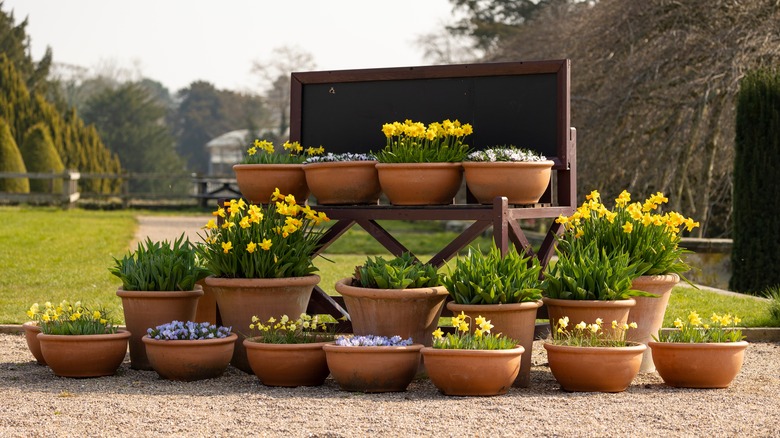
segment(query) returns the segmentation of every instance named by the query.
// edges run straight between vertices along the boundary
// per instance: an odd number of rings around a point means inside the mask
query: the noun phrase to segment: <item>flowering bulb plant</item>
[[[272,142],[265,140],[255,139],[253,145],[247,149],[247,154],[240,163],[243,164],[301,164],[309,157],[320,155],[325,152],[322,146],[316,148],[312,147],[305,148],[296,141],[292,142],[286,141],[282,146],[283,150],[288,153],[277,153]]]
[[[438,327],[433,333],[433,338],[432,347],[438,349],[459,349],[482,350],[503,350],[516,348],[518,341],[499,334],[491,334],[491,329],[494,327],[490,321],[481,316],[476,317],[473,321],[476,325],[473,330],[471,326],[472,322],[472,318],[463,312],[452,318],[452,323],[455,328],[455,333],[445,333]]]
[[[619,323],[613,320],[611,324],[611,330],[605,330],[602,318],[597,318],[594,323],[588,324],[582,321],[572,327],[569,326],[569,318],[565,316],[559,319],[552,334],[552,338],[551,343],[555,345],[586,347],[624,347],[628,344],[624,336],[629,329],[636,329],[638,325],[634,322],[628,323]]]
[[[678,318],[674,322],[675,330],[666,331],[660,329],[657,336],[653,335],[653,339],[658,342],[699,343],[710,343],[733,342],[741,341],[744,337],[741,330],[735,327],[742,321],[737,316],[733,316],[729,314],[721,314],[713,313],[709,319],[709,322],[703,322],[697,312],[691,311],[687,318],[687,323]]]
[[[43,334],[64,335],[80,335],[111,334],[116,333],[117,329],[113,320],[103,308],[92,310],[78,301],[71,303],[64,299],[56,306],[50,302],[45,302],[43,308],[35,302],[26,313],[31,318],[38,324]]]
[[[231,331],[232,327],[217,326],[208,322],[203,322],[199,323],[190,321],[185,322],[173,320],[175,321],[147,329],[147,334],[150,338],[160,340],[196,340],[226,338],[231,335]]]
[[[615,201],[615,207],[611,210],[602,204],[598,191],[592,191],[580,207],[570,217],[560,216],[555,221],[565,226],[565,231],[559,242],[559,248],[566,253],[575,253],[593,242],[600,248],[605,249],[608,255],[621,251],[627,252],[630,264],[636,264],[637,275],[656,275],[676,273],[686,280],[682,274],[690,269],[689,265],[682,260],[681,255],[691,252],[680,246],[682,231],[692,231],[699,223],[674,211],[660,213],[660,206],[669,200],[659,192],[649,197],[643,202],[631,202],[631,194],[624,190]]]
[[[305,276],[317,271],[312,262],[312,255],[319,244],[323,231],[317,227],[330,219],[323,213],[314,211],[308,206],[299,206],[292,195],[282,195],[277,187],[267,208],[245,203],[242,199],[226,201],[213,215],[221,220],[221,225],[216,224],[218,219],[212,219],[204,226],[205,234],[200,236],[204,243],[199,246],[199,254],[205,265],[215,277],[230,278],[280,278]]]
[[[420,262],[411,254],[407,252],[388,260],[380,256],[367,258],[363,265],[356,267],[352,285],[366,288],[395,289],[434,287],[442,285],[443,277],[434,265]]]
[[[338,154],[328,153],[324,155],[314,156],[310,156],[305,159],[305,164],[313,163],[332,162],[359,161],[376,161],[376,156],[370,153],[366,154],[360,153],[351,153],[347,152]]]
[[[543,155],[530,149],[520,148],[513,145],[503,145],[476,151],[469,153],[467,157],[467,161],[484,162],[532,162],[545,161],[548,159]]]
[[[337,337],[335,340],[335,344],[341,346],[387,346],[391,347],[412,345],[413,341],[411,337],[404,339],[397,335],[391,337],[370,335],[360,336],[346,336],[342,335]]]
[[[399,122],[386,123],[381,127],[387,141],[385,147],[376,154],[379,163],[419,163],[442,162],[462,162],[469,152],[470,146],[464,143],[464,138],[474,132],[470,124],[462,124],[457,120],[453,121],[447,120],[431,123],[427,127],[424,123],[412,121],[407,119],[403,123]]]
[[[335,337],[335,324],[325,323],[319,315],[310,315],[303,313],[295,320],[290,319],[286,314],[278,318],[271,317],[264,323],[256,316],[251,317],[252,322],[248,327],[254,332],[246,338],[252,342],[258,342],[274,344],[296,344],[332,341]]]

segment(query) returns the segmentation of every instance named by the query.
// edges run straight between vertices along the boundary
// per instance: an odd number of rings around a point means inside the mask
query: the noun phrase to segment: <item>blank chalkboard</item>
[[[297,72],[292,74],[290,138],[306,146],[324,146],[329,153],[379,151],[385,144],[385,138],[381,130],[382,124],[409,119],[427,124],[448,119],[472,124],[475,133],[465,139],[475,149],[507,144],[534,149],[561,163],[565,161],[569,123],[569,61],[528,62],[472,64],[459,65],[315,72]]]

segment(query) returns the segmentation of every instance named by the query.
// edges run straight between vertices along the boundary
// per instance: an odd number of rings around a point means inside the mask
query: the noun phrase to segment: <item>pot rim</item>
[[[532,161],[516,162],[506,161],[494,162],[472,161],[463,161],[462,163],[464,168],[470,167],[474,168],[481,167],[530,167],[534,168],[539,167],[546,168],[550,168],[554,165],[554,161],[550,160],[545,160],[541,161]]]
[[[511,349],[491,350],[461,349],[443,349],[431,347],[424,347],[420,350],[423,355],[427,354],[432,355],[445,356],[449,355],[464,356],[487,356],[485,355],[494,356],[520,356],[525,352],[525,348],[520,345],[516,345],[516,347]]]
[[[590,352],[631,352],[638,353],[643,352],[649,347],[641,342],[627,341],[627,346],[621,347],[608,347],[604,346],[600,347],[573,346],[565,345],[557,345],[545,340],[543,346],[546,350],[569,351],[582,351],[586,349]]]
[[[635,306],[636,302],[635,298],[630,298],[622,300],[586,300],[566,299],[562,299],[543,297],[542,300],[545,304],[553,304],[566,303],[570,307],[591,307],[595,305],[603,307],[631,307]]]
[[[419,344],[417,343],[406,346],[344,346],[333,343],[329,343],[323,346],[323,350],[335,352],[344,352],[349,351],[359,353],[369,353],[390,354],[402,352],[415,353],[419,352],[424,346],[423,344]]]
[[[515,303],[480,304],[461,304],[450,301],[446,303],[447,310],[463,310],[464,312],[468,309],[474,309],[472,310],[483,309],[488,310],[492,312],[525,310],[536,309],[543,305],[543,300],[534,301]]]
[[[148,334],[143,336],[141,339],[144,344],[159,345],[164,345],[174,347],[183,346],[190,346],[197,342],[198,345],[217,344],[221,344],[233,342],[239,337],[236,333],[231,332],[230,335],[224,338],[199,339],[191,340],[171,340],[153,339]]]
[[[406,298],[412,298],[450,295],[445,286],[437,286],[421,288],[393,289],[367,288],[348,284],[352,279],[350,276],[337,281],[335,285],[336,291],[343,296],[359,298],[392,298],[399,295]]]
[[[272,287],[298,285],[315,285],[319,283],[321,279],[319,275],[315,274],[311,274],[306,276],[298,277],[268,278],[234,278],[207,276],[204,281],[207,286],[225,286],[258,287],[258,285]]]
[[[234,164],[232,168],[235,172],[235,170],[252,170],[262,168],[266,169],[285,170],[293,170],[294,168],[298,168],[302,169],[303,164],[290,163],[288,164]]]
[[[720,349],[743,348],[748,346],[749,342],[744,340],[733,342],[698,342],[700,343],[692,342],[664,342],[654,341],[650,340],[647,345],[651,348],[655,347],[671,349],[695,349],[699,348],[702,349],[706,348],[715,349]]]
[[[423,167],[424,168],[436,167],[443,168],[453,168],[462,167],[462,162],[434,162],[412,163],[386,163],[376,162],[378,163],[374,166],[378,169],[389,168],[404,168],[411,169]]]
[[[194,289],[187,291],[131,291],[125,290],[121,285],[117,290],[116,295],[123,298],[164,298],[187,297],[195,296],[198,297],[202,296],[204,293],[202,286],[198,284],[195,284]]]
[[[247,349],[264,350],[321,350],[325,344],[326,345],[332,342],[331,341],[308,343],[286,344],[277,344],[252,341],[253,338],[247,338],[242,341],[242,343]]]
[[[128,330],[122,329],[118,329],[116,333],[95,334],[87,335],[59,335],[39,333],[35,336],[39,339],[66,340],[86,340],[90,339],[101,340],[106,340],[120,338],[118,339],[130,338],[131,334]]]
[[[309,169],[318,169],[332,167],[365,167],[374,168],[378,161],[374,160],[355,160],[351,161],[322,162],[303,163],[305,164],[303,166],[304,170]]]

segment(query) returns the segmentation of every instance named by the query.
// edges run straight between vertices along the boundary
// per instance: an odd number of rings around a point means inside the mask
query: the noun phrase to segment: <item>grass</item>
[[[115,256],[119,257],[127,251],[137,225],[134,217],[139,211],[111,211],[65,210],[48,208],[0,207],[0,267],[0,324],[20,324],[27,320],[25,312],[33,302],[80,300],[97,306],[104,305],[122,322],[121,300],[115,294],[120,281],[108,272]],[[685,318],[690,310],[696,310],[702,315],[709,316],[712,312],[737,314],[747,327],[779,326],[780,322],[772,318],[770,311],[772,303],[746,296],[731,296],[679,286],[673,292],[663,326],[671,326],[675,317]],[[387,251],[373,240],[361,229],[351,229],[323,254],[333,263],[320,258],[315,259],[315,265],[320,268],[321,286],[328,293],[335,294],[334,284],[338,280],[352,275],[355,266],[363,263],[367,255],[388,255]],[[418,254],[429,254],[432,248],[441,248],[455,238],[455,233],[442,231],[439,223],[389,221],[383,224],[403,243]],[[491,243],[488,238],[482,238],[477,244],[484,248]],[[155,211],[142,214],[160,214]]]

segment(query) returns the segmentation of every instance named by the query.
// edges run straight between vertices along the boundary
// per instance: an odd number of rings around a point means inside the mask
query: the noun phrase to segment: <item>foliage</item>
[[[518,341],[499,334],[491,334],[491,330],[494,326],[487,320],[481,316],[476,317],[473,321],[476,325],[473,330],[471,326],[472,322],[472,318],[461,311],[461,314],[457,315],[452,318],[452,324],[456,329],[455,333],[449,333],[445,334],[439,327],[433,333],[433,340],[432,347],[439,349],[495,350],[503,350],[517,348]]]
[[[319,315],[309,315],[303,312],[296,320],[292,320],[286,315],[282,315],[278,320],[274,317],[270,317],[266,323],[262,323],[256,315],[251,318],[252,322],[248,327],[254,333],[246,338],[250,341],[273,344],[300,344],[305,343],[328,342],[335,339],[335,324],[325,323]]]
[[[536,301],[541,299],[541,282],[539,278],[541,267],[537,258],[531,257],[522,257],[513,245],[504,257],[494,244],[486,255],[478,249],[469,248],[468,255],[456,259],[455,269],[448,275],[444,277],[443,281],[455,303],[460,304],[503,304]]]
[[[403,123],[397,122],[383,124],[382,130],[387,140],[385,147],[376,154],[379,163],[420,163],[443,162],[462,162],[469,152],[470,147],[463,142],[465,137],[473,133],[473,127],[469,124],[462,124],[457,120],[453,121],[447,120],[431,123],[427,126],[421,122],[415,122],[407,119]]]
[[[324,152],[324,148],[321,146],[317,148],[309,147],[304,149],[297,140],[293,142],[286,141],[282,146],[287,153],[277,153],[272,142],[264,140],[255,139],[253,145],[247,150],[247,154],[241,162],[241,164],[302,164],[307,158],[319,155]]]
[[[473,40],[475,47],[488,52],[500,41],[506,39],[515,34],[522,25],[533,18],[535,14],[545,6],[554,2],[554,0],[492,0],[488,1],[466,0],[449,0],[453,5],[453,11],[458,11],[459,20],[446,27],[448,31],[455,35],[464,35]]]
[[[513,145],[504,145],[471,152],[467,157],[467,161],[486,162],[530,162],[545,161],[547,157],[531,149],[519,148]]]
[[[776,325],[780,325],[780,285],[775,285],[764,290],[763,294],[765,298],[770,299],[769,314],[771,319],[776,322]]]
[[[42,310],[38,303],[34,303],[27,312],[27,316],[38,323],[42,333],[57,335],[86,335],[116,333],[115,322],[108,316],[108,312],[103,308],[92,310],[78,301],[71,303],[64,299],[56,306],[47,301]]]
[[[756,294],[765,288],[780,283],[780,271],[776,268],[780,261],[778,246],[780,239],[780,185],[777,181],[776,169],[780,166],[780,71],[759,70],[751,72],[741,81],[737,102],[733,200],[734,221],[732,255],[732,273],[729,286],[731,290]]]
[[[21,151],[28,172],[55,173],[62,173],[64,170],[64,166],[56,150],[51,137],[45,124],[41,122],[34,125],[27,131]],[[30,191],[40,193],[62,193],[63,187],[62,179],[46,180],[48,179],[32,179],[30,182]]]
[[[414,342],[411,337],[406,339],[403,339],[398,335],[390,337],[370,335],[360,336],[353,336],[355,335],[345,336],[337,336],[335,340],[335,344],[341,346],[370,346],[387,347],[408,346],[413,344]]]
[[[542,286],[545,296],[556,299],[587,300],[602,300],[607,301],[627,299],[633,296],[650,295],[645,292],[632,289],[632,280],[638,276],[636,264],[630,264],[628,254],[623,252],[608,254],[605,248],[599,248],[595,242],[591,242],[585,246],[579,247],[577,251],[562,251],[559,247],[567,241],[560,241],[557,250],[558,260],[553,264],[549,264],[545,273]]]
[[[736,325],[742,321],[739,318],[726,313],[722,314],[713,313],[709,323],[704,323],[700,318],[697,312],[693,311],[687,317],[688,323],[684,322],[679,318],[674,321],[674,326],[677,330],[665,331],[660,330],[657,336],[653,336],[654,340],[661,342],[696,343],[707,343],[736,342],[743,339],[741,330],[737,329]]]
[[[302,206],[298,205],[293,195],[280,194],[278,187],[271,198],[271,202],[265,207],[245,203],[243,199],[226,201],[226,203],[212,214],[223,222],[219,226],[213,218],[205,227],[205,235],[200,236],[204,243],[197,248],[204,264],[216,277],[229,278],[274,278],[297,277],[308,275],[318,270],[312,263],[312,255],[318,247],[323,231],[317,226],[329,220],[324,213],[312,210],[308,205]]]
[[[403,254],[388,260],[381,256],[367,257],[363,265],[356,267],[353,283],[363,288],[396,289],[419,288],[441,286],[443,276],[437,272],[437,268],[432,265],[422,263],[409,253]]]
[[[611,324],[611,329],[607,333],[603,328],[603,319],[597,318],[594,323],[586,324],[583,320],[570,329],[569,324],[569,318],[565,316],[560,318],[555,326],[555,330],[551,334],[552,338],[550,342],[555,345],[586,347],[624,347],[628,345],[626,339],[626,332],[630,329],[636,329],[638,325],[634,322],[628,323],[619,323],[613,320]]]
[[[197,259],[195,247],[183,233],[171,243],[167,239],[160,242],[153,241],[149,238],[138,244],[136,250],[125,255],[121,260],[114,258],[115,265],[108,270],[122,280],[124,291],[190,291],[194,289],[195,283],[208,275],[209,271],[203,267]]]
[[[0,116],[0,172],[26,173],[27,171],[20,151],[11,133],[8,125],[4,119]],[[0,192],[17,193],[29,193],[30,189],[29,180],[26,178],[0,178]]]
[[[594,190],[586,197],[586,201],[570,217],[560,216],[555,222],[565,226],[565,232],[559,246],[564,253],[576,253],[593,243],[609,255],[621,252],[628,253],[629,264],[636,265],[635,275],[656,275],[676,273],[684,279],[683,273],[691,269],[682,259],[682,255],[690,252],[680,246],[682,230],[690,231],[700,224],[674,211],[660,214],[659,206],[669,200],[659,192],[647,198],[643,203],[638,202],[630,203],[631,194],[624,190],[615,201],[615,206],[611,211],[601,203],[599,192]]]
[[[26,27],[29,23],[26,17],[21,23],[16,24],[13,11],[7,13],[0,9],[0,35],[4,35],[0,40],[0,53],[4,53],[13,64],[15,69],[24,81],[27,88],[33,91],[45,92],[49,85],[47,80],[52,62],[52,49],[47,48],[42,58],[36,62],[31,56],[32,51],[29,37],[26,33]],[[0,8],[4,4],[0,2]]]
[[[231,331],[232,327],[217,326],[208,322],[203,322],[199,323],[191,321],[184,322],[175,320],[174,321],[151,328],[147,328],[147,334],[150,338],[160,340],[192,340],[215,339],[225,338],[231,335]]]
[[[377,157],[373,154],[353,153],[348,152],[339,154],[329,153],[319,156],[310,156],[305,159],[305,163],[332,162],[361,161],[375,161]]]

